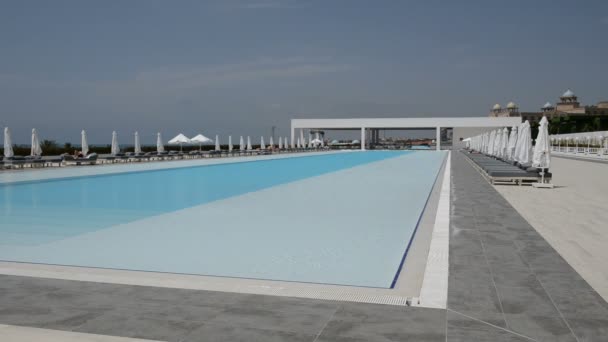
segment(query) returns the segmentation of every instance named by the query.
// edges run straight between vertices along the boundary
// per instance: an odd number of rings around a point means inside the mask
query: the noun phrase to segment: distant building
[[[513,102],[509,102],[504,110],[499,104],[494,105],[489,115],[491,117],[512,117],[517,116],[522,117],[522,120],[527,120],[531,123],[535,122],[539,122],[543,115],[550,119],[565,116],[602,115],[608,116],[608,101],[603,101],[599,102],[595,105],[581,106],[577,96],[571,90],[567,90],[563,95],[559,97],[559,102],[554,106],[549,102],[545,103],[539,112],[520,112],[518,106]]]
[[[492,109],[492,110],[489,115],[491,117],[514,117],[521,116],[519,112],[519,109],[517,105],[513,102],[509,102],[506,107],[507,108],[502,108],[499,104],[495,104]]]

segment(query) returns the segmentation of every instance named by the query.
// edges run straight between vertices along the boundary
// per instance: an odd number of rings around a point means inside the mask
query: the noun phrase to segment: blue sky
[[[547,101],[553,102],[569,87],[587,104],[608,99],[608,1],[357,1],[224,0],[212,1],[76,1],[5,1],[0,2],[0,126],[10,126],[16,142],[27,142],[31,128],[36,127],[43,138],[78,142],[80,129],[87,129],[92,143],[109,143],[111,131],[116,129],[126,144],[136,129],[147,143],[152,143],[159,129],[167,139],[178,133],[216,135],[268,135],[273,124],[281,135],[287,135],[290,118],[300,117],[484,116],[493,104],[514,101],[524,110],[536,110]]]

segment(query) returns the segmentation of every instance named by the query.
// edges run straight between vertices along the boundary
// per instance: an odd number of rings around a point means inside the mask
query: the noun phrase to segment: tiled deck
[[[7,324],[168,341],[454,341],[605,341],[608,334],[608,305],[589,286],[505,200],[457,153],[452,153],[452,212],[450,246],[450,272],[447,310],[324,301],[305,299],[93,283],[0,275],[0,324]]]

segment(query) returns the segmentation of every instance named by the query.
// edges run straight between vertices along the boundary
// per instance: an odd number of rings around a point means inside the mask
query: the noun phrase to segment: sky
[[[117,130],[121,143],[128,143],[137,130],[145,144],[153,143],[159,130],[167,140],[181,132],[191,137],[199,133],[209,136],[269,135],[273,125],[280,136],[287,136],[291,118],[402,117],[439,116],[485,116],[493,104],[515,101],[523,111],[536,111],[547,101],[554,103],[566,89],[572,89],[585,105],[608,99],[608,1],[472,1],[250,0],[165,1],[153,0],[82,0],[65,1],[4,0],[0,2],[0,127],[9,126],[16,143],[28,143],[31,128],[37,128],[42,139],[78,142],[81,129],[86,129],[91,143],[110,143],[112,130]]]

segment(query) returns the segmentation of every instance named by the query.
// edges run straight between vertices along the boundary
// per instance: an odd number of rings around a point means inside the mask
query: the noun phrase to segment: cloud
[[[261,59],[241,63],[210,66],[165,67],[138,73],[131,82],[138,84],[154,84],[161,85],[165,88],[178,89],[184,89],[232,85],[241,85],[247,82],[272,79],[295,78],[307,77],[321,74],[341,72],[353,69],[353,65],[329,62],[325,58],[317,59],[309,59],[297,57],[283,59]]]
[[[229,97],[234,95],[236,88],[248,87],[253,90],[260,85],[266,86],[270,83],[286,80],[298,80],[306,78],[313,78],[356,69],[354,65],[337,62],[328,57],[291,57],[282,59],[272,58],[260,58],[252,60],[218,65],[172,65],[128,73],[111,80],[45,79],[36,75],[0,74],[0,89],[44,98],[48,105],[56,105],[61,101],[70,103],[81,108],[95,108],[100,111],[133,112],[161,112],[184,111],[186,107],[192,108],[215,101],[225,103]],[[269,110],[276,111],[284,106],[273,106]],[[5,91],[0,98],[6,98],[11,93]],[[237,96],[236,100],[229,100],[233,103],[243,96]]]
[[[0,84],[26,86],[34,88],[63,88],[76,87],[93,88],[98,91],[104,92],[127,93],[138,91],[140,95],[168,92],[173,92],[204,87],[222,87],[234,85],[238,86],[251,82],[275,79],[303,78],[323,74],[341,72],[354,69],[353,65],[333,62],[329,57],[308,58],[302,57],[292,57],[283,59],[263,58],[237,63],[200,66],[195,65],[185,66],[178,66],[174,65],[155,68],[126,75],[122,79],[108,80],[72,80],[71,81],[40,79],[23,75],[0,75]]]

